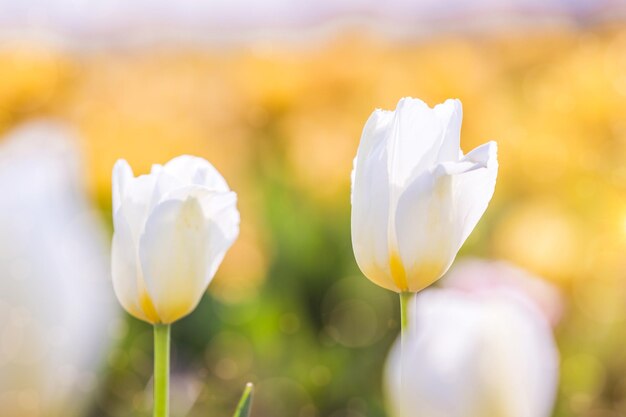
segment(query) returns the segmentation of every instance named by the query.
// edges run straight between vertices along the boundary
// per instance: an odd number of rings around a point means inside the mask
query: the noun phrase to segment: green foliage
[[[251,406],[253,395],[253,383],[248,383],[245,388],[236,410],[233,417],[248,417],[250,413]]]

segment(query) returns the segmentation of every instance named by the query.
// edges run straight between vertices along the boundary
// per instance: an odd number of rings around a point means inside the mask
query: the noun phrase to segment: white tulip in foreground
[[[239,213],[236,207],[236,194],[230,190],[225,180],[209,162],[198,157],[180,156],[163,165],[154,165],[150,173],[135,177],[127,161],[119,160],[113,169],[113,205],[114,233],[112,247],[112,270],[115,292],[122,306],[133,316],[153,324],[169,324],[190,313],[197,305],[218,268],[227,251],[237,238],[239,230]]]
[[[21,127],[0,143],[0,284],[0,415],[22,417],[72,417],[82,415],[86,404],[96,390],[101,368],[110,340],[110,332],[117,319],[117,308],[109,280],[104,230],[95,217],[81,184],[82,175],[76,151],[67,132],[60,127],[47,122],[36,122]]]
[[[403,98],[399,102],[395,111],[376,110],[366,123],[354,163],[352,190],[352,243],[358,265],[367,278],[383,287],[396,292],[416,292],[430,285],[446,272],[461,247],[485,211],[494,191],[498,167],[496,142],[489,142],[464,155],[460,148],[460,136],[462,108],[459,100],[449,100],[432,108],[419,99]]]
[[[455,264],[442,281],[442,285],[446,288],[455,288],[466,292],[479,293],[485,291],[507,291],[512,295],[516,296],[528,301],[542,313],[552,326],[557,325],[563,313],[563,302],[561,294],[555,287],[544,280],[522,269],[504,261],[487,261],[478,259],[466,258]]]
[[[518,276],[512,279],[502,278],[510,283],[516,280],[516,285],[485,285],[473,264],[472,270],[461,267],[452,272],[456,275],[452,288],[426,290],[416,297],[410,309],[411,323],[402,348],[399,340],[392,349],[386,366],[386,389],[392,417],[548,417],[552,414],[558,378],[558,353],[546,312],[539,303],[546,299],[526,291],[526,284],[518,285],[524,277]],[[481,265],[485,274],[492,274],[500,269],[500,265],[485,264]],[[465,275],[466,281],[462,289],[457,285]],[[474,290],[472,283],[478,284]]]
[[[154,325],[154,417],[169,417],[169,362],[170,324],[194,310],[215,274],[227,251],[237,238],[239,231],[239,213],[236,207],[236,194],[230,190],[225,180],[211,164],[202,158],[181,155],[164,165],[154,165],[150,174],[135,177],[127,162],[119,159],[113,170],[113,207],[114,233],[112,245],[112,269],[114,289],[121,304],[132,315]]]

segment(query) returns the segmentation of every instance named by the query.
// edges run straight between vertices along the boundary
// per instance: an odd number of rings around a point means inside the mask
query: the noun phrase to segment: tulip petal
[[[460,145],[460,136],[463,113],[461,101],[457,99],[447,99],[444,103],[434,106],[434,114],[438,117],[443,128],[443,137],[441,147],[438,154],[437,162],[451,161],[455,161],[459,159]]]
[[[454,217],[457,222],[457,230],[461,232],[457,237],[457,252],[473,230],[485,211],[494,193],[498,169],[497,152],[497,146],[496,142],[491,141],[474,149],[453,167],[445,167],[446,174],[453,176],[453,194],[456,198],[454,207],[456,213]]]
[[[126,160],[120,159],[114,165],[112,177],[112,197],[113,211],[114,213],[120,208],[125,194],[127,185],[134,177],[132,169]]]
[[[466,258],[456,263],[453,268],[447,272],[442,284],[446,288],[451,288],[470,293],[497,289],[514,291],[527,299],[529,303],[538,309],[553,327],[557,325],[562,317],[564,307],[562,297],[559,291],[545,280],[505,261],[487,261],[478,259]]]
[[[205,217],[211,220],[220,231],[227,242],[230,242],[227,247],[222,248],[225,253],[238,236],[239,232],[240,215],[236,207],[237,199],[237,194],[231,191],[223,192],[216,192],[204,186],[188,186],[173,190],[165,196],[164,200],[178,200],[183,201],[190,197],[196,198],[200,203]]]
[[[458,145],[458,137],[460,133],[460,114],[456,109],[454,100],[450,100],[433,109],[421,100],[410,98],[403,98],[399,102],[394,113],[394,119],[387,138],[388,166],[389,183],[397,187],[404,187],[410,180],[438,162],[442,151],[441,158],[448,157],[456,139]],[[458,158],[458,146],[454,151],[453,161]],[[442,148],[445,138],[446,146]],[[454,128],[457,123],[458,129]],[[453,125],[448,129],[449,124]]]
[[[189,185],[201,185],[215,191],[229,191],[229,187],[222,176],[211,163],[202,158],[186,155],[182,155],[171,160],[162,167],[164,171],[178,179],[182,184]]]
[[[386,136],[393,119],[393,112],[377,110],[370,117],[365,125],[357,155],[354,161],[354,166],[352,174],[352,212],[351,216],[352,228],[352,243],[357,263],[364,275],[377,284],[385,288],[396,290],[396,285],[390,277],[389,266],[388,234],[389,214],[389,201],[390,189],[387,176]]]
[[[406,271],[410,291],[418,291],[434,282],[446,272],[460,248],[471,232],[486,209],[494,191],[497,173],[496,142],[490,142],[474,150],[460,161],[455,163],[446,162],[438,165],[433,172],[425,172],[413,180],[398,200],[396,219],[396,228],[398,247],[403,265]]]
[[[114,291],[121,305],[131,314],[137,318],[146,321],[150,321],[139,304],[137,252],[131,230],[122,210],[118,210],[114,215],[115,219],[115,230],[112,242],[111,267]]]
[[[184,192],[177,190],[177,196],[171,194],[167,199],[156,206],[148,220],[139,245],[139,253],[147,287],[161,321],[165,323],[170,323],[186,315],[195,308],[228,249],[234,241],[238,232],[238,213],[235,222],[233,212],[236,213],[234,193],[216,193],[197,187],[188,187],[187,195],[183,198]],[[229,224],[221,224],[227,219]]]
[[[148,215],[151,209],[159,199],[155,195],[155,190],[157,177],[149,175],[143,175],[133,178],[129,178],[125,185],[125,192],[121,194],[122,198],[121,204],[117,211],[124,210],[124,217],[128,223],[134,243],[138,241],[140,235],[143,230]],[[118,226],[116,222],[119,217],[114,214],[113,219],[116,230]]]
[[[539,313],[508,293],[494,292],[472,295],[453,290],[428,290],[416,298],[411,310],[411,327],[407,335],[402,356],[399,341],[395,344],[386,366],[386,381],[388,398],[396,416],[465,417],[502,416],[519,417],[547,417],[551,415],[558,378],[558,354],[551,331],[547,323]]]
[[[429,173],[425,173],[413,181],[400,198],[398,202],[396,217],[396,232],[398,252],[407,277],[408,291],[416,292],[431,284],[444,273],[451,261],[454,233],[454,224],[450,215],[452,196],[450,181],[450,177],[443,176],[438,178]]]

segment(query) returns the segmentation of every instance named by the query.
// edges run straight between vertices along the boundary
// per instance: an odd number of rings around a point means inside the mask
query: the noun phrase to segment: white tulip
[[[68,133],[52,123],[36,122],[18,129],[0,144],[0,244],[0,415],[24,417],[59,416],[69,417],[81,415],[86,402],[97,387],[99,371],[109,345],[111,331],[116,322],[118,310],[108,276],[108,271],[105,233],[86,197],[80,182],[82,172],[78,165],[78,158]]]
[[[380,286],[398,292],[417,292],[440,278],[448,269],[460,248],[480,219],[493,195],[498,168],[496,142],[488,142],[464,156],[460,148],[460,136],[462,109],[460,101],[451,99],[430,109],[422,100],[405,98],[400,100],[395,111],[375,110],[364,127],[352,175],[352,243],[358,265],[366,277]]]
[[[453,288],[468,292],[479,292],[497,290],[508,291],[517,296],[526,300],[539,310],[553,327],[560,321],[564,308],[562,296],[558,289],[544,280],[528,272],[505,261],[491,261],[469,258],[465,258],[459,262],[446,274],[441,283],[446,288]]]
[[[226,253],[239,234],[239,213],[236,207],[236,194],[230,190],[225,180],[211,164],[201,158],[189,156],[180,156],[163,165],[154,165],[150,174],[134,177],[132,170],[126,161],[119,159],[113,170],[113,205],[114,233],[112,247],[112,273],[115,292],[121,304],[131,315],[153,324],[169,324],[183,317],[195,309]]]
[[[393,417],[548,417],[552,414],[558,378],[558,353],[548,320],[530,298],[509,288],[498,287],[489,290],[485,288],[470,292],[454,288],[427,290],[415,297],[410,309],[411,321],[404,345],[398,340],[392,349],[386,367],[386,390]]]

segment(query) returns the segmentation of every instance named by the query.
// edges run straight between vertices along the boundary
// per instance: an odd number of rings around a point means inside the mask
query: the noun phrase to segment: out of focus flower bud
[[[533,275],[528,272],[505,261],[487,261],[476,259],[463,259],[454,266],[440,283],[446,288],[454,288],[472,293],[497,290],[509,292],[511,296],[515,296],[530,303],[539,310],[552,326],[558,324],[564,309],[562,296],[556,288],[543,279]]]
[[[22,127],[0,143],[0,273],[0,411],[0,415],[21,417],[56,416],[70,417],[78,415],[98,383],[97,373],[108,344],[110,331],[115,320],[116,308],[107,278],[108,272],[103,232],[86,198],[80,183],[79,159],[68,133],[58,126],[43,121]]]
[[[440,417],[549,417],[552,412],[558,380],[558,354],[549,320],[535,294],[527,290],[541,285],[518,270],[498,263],[475,263],[460,266],[453,271],[450,285],[442,289],[427,290],[417,296],[410,309],[411,320],[403,350],[398,341],[391,351],[386,368],[386,386],[393,417],[413,417],[417,416]],[[498,273],[503,284],[491,284],[491,275],[494,282]]]

